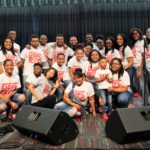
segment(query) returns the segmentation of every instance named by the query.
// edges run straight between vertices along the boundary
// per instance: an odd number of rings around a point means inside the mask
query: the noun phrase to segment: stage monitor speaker
[[[79,133],[78,127],[77,126],[73,119],[66,114],[66,113],[50,109],[43,108],[39,107],[30,106],[28,105],[24,105],[21,110],[21,111],[17,113],[17,117],[16,118],[12,123],[13,126],[19,131],[25,135],[32,137],[36,137],[38,139],[51,144],[54,145],[59,145],[72,140],[76,138]]]
[[[148,106],[144,106],[146,107],[134,108],[122,108],[118,109],[112,113],[110,117],[106,123],[105,130],[107,136],[114,141],[121,144],[129,143],[134,142],[148,140],[150,140],[150,107]]]

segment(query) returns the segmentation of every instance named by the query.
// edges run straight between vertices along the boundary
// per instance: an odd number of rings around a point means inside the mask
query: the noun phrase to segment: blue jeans
[[[24,88],[24,93],[26,97],[26,103],[27,105],[31,105],[32,95],[32,94],[28,89]]]
[[[137,92],[142,96],[143,96],[144,88],[143,76],[143,74],[141,78],[137,78],[137,73],[139,68],[134,68],[133,66],[133,80],[131,84],[132,84],[133,88],[132,87],[133,91],[133,92]]]
[[[77,109],[74,107],[69,105],[62,101],[62,102],[57,103],[54,108],[55,109],[66,113],[71,117],[75,116],[77,113]]]
[[[132,93],[128,91],[129,92],[116,93],[112,93],[112,98],[114,106],[120,108],[127,108],[129,103],[130,103],[130,102],[132,98]]]
[[[105,113],[106,111],[106,104],[108,104],[108,112],[111,113],[112,111],[112,96],[110,92],[109,93],[107,89],[99,89],[99,93],[100,95],[99,96],[103,99],[104,103],[104,105],[102,107],[102,113]]]

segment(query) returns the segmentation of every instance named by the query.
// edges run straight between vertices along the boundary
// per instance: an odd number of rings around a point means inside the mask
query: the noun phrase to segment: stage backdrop
[[[125,33],[128,37],[131,27],[137,27],[141,28],[143,32],[150,26],[150,17],[149,13],[150,7],[150,2],[147,0],[0,0],[0,41],[6,36],[9,29],[10,28],[14,27],[18,33],[17,42],[23,47],[28,41],[31,34],[35,33],[40,34],[44,33],[48,35],[49,41],[54,41],[56,33],[61,33],[65,34],[67,43],[69,36],[73,35],[77,35],[80,41],[84,41],[86,32],[91,32],[95,36],[98,34],[102,34],[105,36],[115,36],[119,32]]]

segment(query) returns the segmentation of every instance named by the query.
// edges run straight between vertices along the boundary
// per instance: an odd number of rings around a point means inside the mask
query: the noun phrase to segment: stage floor
[[[70,150],[77,149],[116,149],[114,150],[121,149],[132,149],[130,150],[137,149],[150,149],[150,141],[133,143],[129,144],[120,145],[112,141],[108,138],[106,137],[105,132],[105,122],[101,119],[100,114],[97,114],[97,118],[95,119],[93,119],[91,114],[87,114],[89,115],[83,116],[81,121],[79,120],[75,120],[78,126],[80,132],[77,138],[74,140],[59,146],[54,146],[44,143],[41,142],[37,140],[33,139],[27,137],[22,135],[16,130],[13,132],[9,133],[4,136],[0,138],[0,149],[14,149],[12,150],[18,149],[37,149],[35,150],[44,149],[53,149],[57,150],[62,149],[66,149]],[[6,125],[2,123],[1,122],[0,126]],[[136,104],[138,104],[141,102],[135,101],[139,103]]]
[[[0,140],[0,149],[39,149],[57,149],[55,150],[64,149],[70,149],[68,150],[75,149],[147,149],[145,148],[150,149],[150,141],[134,143],[121,145],[117,144],[106,137],[104,128],[105,124],[104,122],[98,114],[97,118],[94,120],[91,115],[92,114],[89,114],[83,117],[81,122],[76,120],[80,133],[76,139],[74,140],[59,146],[54,146],[44,143],[41,142],[37,140],[29,138],[20,134],[19,132],[15,130],[14,132],[7,134],[3,137]]]

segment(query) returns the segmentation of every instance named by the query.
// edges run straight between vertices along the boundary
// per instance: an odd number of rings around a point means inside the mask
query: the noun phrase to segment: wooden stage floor
[[[1,137],[0,142],[0,149],[31,149],[29,150],[34,149],[38,150],[41,149],[53,149],[57,150],[62,149],[66,149],[70,150],[77,149],[116,149],[114,150],[121,149],[150,149],[150,141],[134,143],[121,145],[117,144],[106,137],[104,128],[105,124],[104,122],[99,115],[97,115],[97,119],[95,121],[89,113],[88,115],[83,117],[81,122],[76,120],[78,127],[80,132],[77,138],[74,140],[59,146],[54,146],[44,143],[41,142],[37,140],[33,139],[27,137],[22,135],[16,130],[14,132],[7,134],[3,137]]]
[[[34,139],[32,139],[22,135],[16,130],[13,132],[9,133],[4,136],[0,138],[0,149],[4,149],[23,150],[29,149],[30,150],[34,149],[38,150],[49,149],[53,149],[57,150],[64,149],[70,150],[79,149],[111,149],[115,150],[124,149],[132,149],[130,150],[139,149],[150,149],[150,141],[140,142],[128,144],[120,145],[112,141],[108,138],[106,137],[105,132],[105,124],[103,120],[101,119],[100,114],[97,114],[97,118],[95,120],[93,119],[91,114],[87,114],[89,115],[83,116],[81,121],[77,120],[75,120],[77,124],[79,129],[79,133],[78,137],[74,140],[59,146],[53,146],[39,141]],[[138,106],[141,102],[139,101],[135,101],[135,105]],[[1,123],[0,126],[1,126],[5,125]]]

